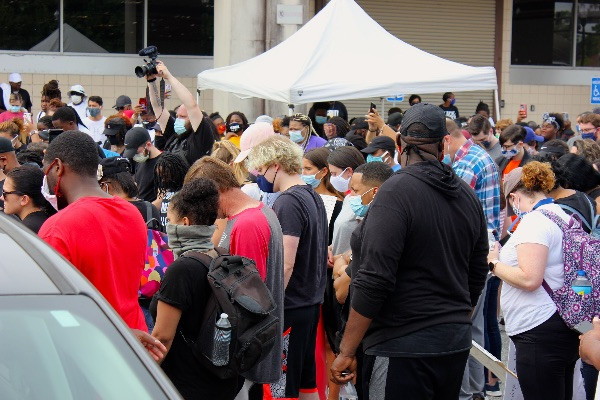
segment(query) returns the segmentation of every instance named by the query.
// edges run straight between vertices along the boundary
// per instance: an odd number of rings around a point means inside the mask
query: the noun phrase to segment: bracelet
[[[378,128],[374,130],[369,129],[369,132],[379,132],[379,128]]]
[[[156,77],[154,78],[146,81],[149,83],[156,81],[157,78]]]

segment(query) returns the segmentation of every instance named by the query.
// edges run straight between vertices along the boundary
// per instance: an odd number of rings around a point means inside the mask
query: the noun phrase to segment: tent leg
[[[494,109],[495,107],[496,124],[500,119],[500,106],[498,90],[496,88],[494,91],[495,100],[495,104]]]
[[[381,104],[381,111],[380,116],[385,119],[384,113],[385,111],[385,101],[383,97],[380,98]]]

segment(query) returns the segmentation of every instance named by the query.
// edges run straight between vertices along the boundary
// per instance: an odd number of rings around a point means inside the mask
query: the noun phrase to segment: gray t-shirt
[[[490,148],[484,148],[493,160],[497,160],[502,154],[502,148],[499,141],[497,141],[495,145],[494,145]]]
[[[233,254],[247,257],[256,260],[259,271],[263,269],[266,287],[270,290],[277,307],[271,314],[279,318],[281,330],[284,322],[283,235],[279,222],[273,210],[266,206],[262,205],[260,207],[247,209],[229,219],[218,246],[225,248]],[[282,331],[276,339],[275,345],[269,354],[257,365],[242,375],[251,381],[257,383],[274,383],[278,381],[282,372],[281,364],[282,346]],[[267,250],[266,261],[264,252],[265,248]]]
[[[334,227],[332,243],[332,251],[334,255],[342,254],[350,250],[350,240],[352,233],[360,223],[361,218],[356,217],[349,204],[349,196],[346,196],[343,202],[342,208],[334,223]]]

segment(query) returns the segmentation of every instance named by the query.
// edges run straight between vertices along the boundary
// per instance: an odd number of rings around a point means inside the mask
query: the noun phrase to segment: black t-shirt
[[[151,229],[159,231],[163,231],[163,226],[161,222],[161,217],[160,213],[156,207],[151,203],[147,201],[139,200],[134,201],[129,202],[138,209],[147,225]],[[148,220],[156,220],[155,224],[148,225]],[[148,207],[150,207],[150,214],[148,217]]]
[[[323,202],[319,195],[308,185],[295,185],[281,194],[272,206],[277,216],[281,226],[283,235],[288,235],[300,238],[293,271],[286,290],[284,305],[285,309],[291,309],[319,304],[323,302],[326,280],[328,231],[326,213]]]
[[[198,261],[187,257],[180,257],[173,262],[166,271],[159,290],[154,296],[150,305],[151,316],[156,320],[157,304],[159,300],[181,310],[181,316],[171,348],[161,365],[163,370],[185,399],[215,399],[232,400],[237,392],[237,378],[222,380],[205,368],[193,355],[190,348],[184,340],[182,334],[187,338],[194,340],[198,337],[201,326],[202,317],[211,292],[207,279],[207,268]]]
[[[145,162],[136,164],[135,179],[138,189],[138,197],[143,200],[151,202],[156,200],[157,192],[154,183],[154,170],[159,157],[149,159]]]
[[[214,138],[212,128],[215,126],[209,118],[204,117],[195,132],[187,131],[180,135],[174,132],[174,120],[170,118],[159,142],[164,140],[164,151],[174,153],[179,153],[183,155],[190,165],[203,156],[210,155],[214,142]],[[159,149],[161,148],[157,145]]]
[[[446,117],[450,118],[454,120],[458,118],[459,118],[459,112],[457,107],[453,105],[446,107],[442,105],[440,105],[440,107],[444,112]]]
[[[27,215],[22,221],[23,224],[37,234],[39,230],[43,224],[50,216],[45,212],[40,210],[40,211],[33,212]]]

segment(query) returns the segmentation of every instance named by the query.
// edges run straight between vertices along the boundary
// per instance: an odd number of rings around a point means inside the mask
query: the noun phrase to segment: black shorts
[[[300,392],[317,392],[316,375],[315,352],[317,329],[320,311],[320,305],[314,305],[284,311],[283,372],[280,382],[270,385],[273,398],[297,398]]]

